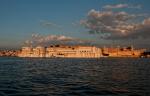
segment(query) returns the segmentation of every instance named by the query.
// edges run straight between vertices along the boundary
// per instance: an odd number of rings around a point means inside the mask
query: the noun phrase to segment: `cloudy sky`
[[[39,44],[46,43],[44,44],[59,43],[64,44],[71,43],[76,44],[74,43],[80,44],[87,43],[85,44],[110,45],[121,45],[125,44],[128,45],[132,44],[138,46],[142,46],[149,47],[150,37],[150,6],[149,8],[150,0],[0,0],[0,47],[3,48],[7,47],[12,48],[10,47],[17,48],[25,45],[32,44]]]

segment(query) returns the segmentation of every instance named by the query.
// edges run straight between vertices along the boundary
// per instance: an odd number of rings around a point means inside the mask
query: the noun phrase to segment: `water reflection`
[[[51,59],[43,58],[1,58],[0,65],[0,96],[31,96],[29,95],[36,96],[79,96],[118,96],[124,96],[135,95],[148,96],[150,87],[150,78],[148,78],[150,65],[149,66],[150,60],[145,59],[131,58],[111,58],[89,59],[71,59],[55,58]]]

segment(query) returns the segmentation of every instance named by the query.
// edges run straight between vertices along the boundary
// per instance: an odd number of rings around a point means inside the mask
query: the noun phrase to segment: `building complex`
[[[57,46],[43,47],[39,46],[34,48],[30,47],[23,47],[22,50],[20,54],[17,55],[20,57],[59,57],[74,58],[96,58],[101,57],[101,49],[96,47],[86,46],[65,46],[55,45]]]
[[[114,48],[100,48],[93,46],[66,46],[60,45],[56,45],[54,46],[45,47],[39,46],[34,48],[32,47],[23,47],[19,54],[17,55],[20,57],[56,57],[73,58],[91,58],[108,57],[140,57],[143,52],[145,51],[144,49],[136,50],[131,47],[123,48],[118,48],[120,47]]]

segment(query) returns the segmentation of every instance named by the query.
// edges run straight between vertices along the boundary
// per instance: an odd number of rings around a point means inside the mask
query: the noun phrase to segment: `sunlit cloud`
[[[61,35],[47,35],[45,36],[37,34],[32,34],[32,35],[31,39],[27,40],[26,40],[24,44],[27,46],[32,46],[30,45],[34,46],[43,45],[41,46],[46,46],[59,44],[74,45],[79,44],[83,44],[84,45],[89,44],[92,42],[87,40],[82,40],[80,39],[67,36]]]
[[[117,12],[111,11],[105,10],[107,11],[97,11],[93,9],[89,11],[86,19],[80,21],[81,25],[88,29],[90,34],[94,34],[101,35],[99,36],[103,39],[108,39],[112,40],[117,39],[117,40],[126,39],[132,39],[145,38],[149,38],[150,36],[150,18],[145,18],[145,15],[139,14],[131,14],[124,11]],[[136,22],[134,21],[138,20],[139,16],[140,17],[142,16],[144,19],[142,21]]]

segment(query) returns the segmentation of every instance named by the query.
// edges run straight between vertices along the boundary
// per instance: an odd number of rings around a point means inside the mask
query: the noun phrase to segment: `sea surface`
[[[150,96],[150,58],[108,58],[90,59],[60,58],[26,58],[6,57],[0,57],[0,96]]]

